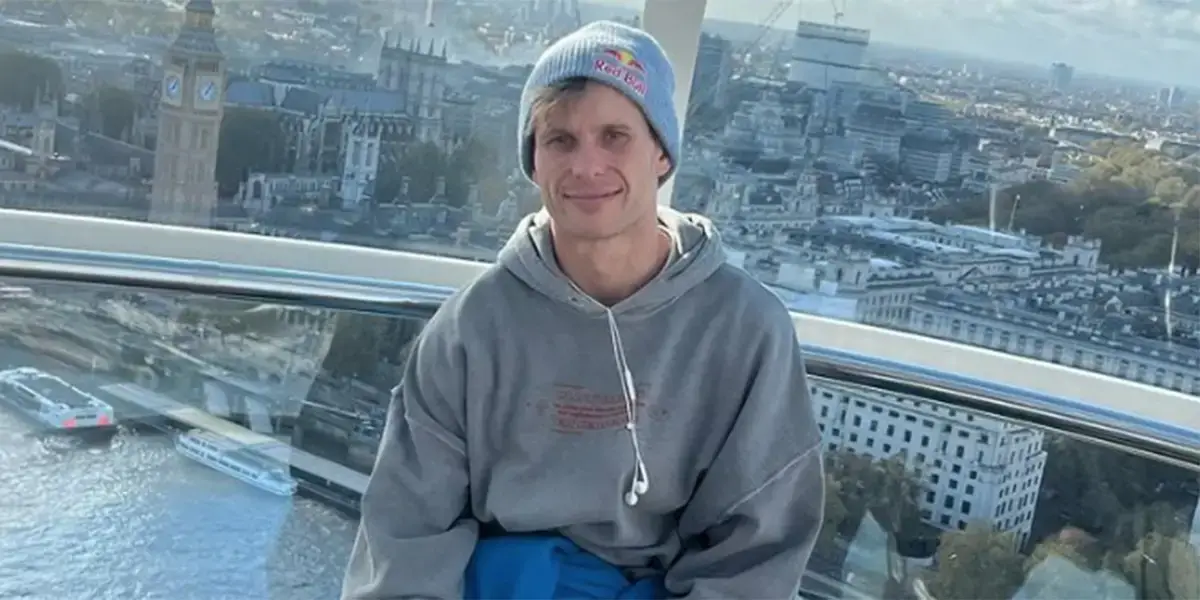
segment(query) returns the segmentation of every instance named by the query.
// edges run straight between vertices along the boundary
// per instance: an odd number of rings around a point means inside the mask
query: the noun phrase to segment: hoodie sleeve
[[[747,350],[752,363],[740,414],[717,456],[681,516],[679,530],[685,546],[682,555],[667,572],[666,586],[673,595],[690,599],[795,599],[823,519],[825,489],[819,434],[813,413],[803,359],[787,310],[780,306],[783,317],[767,319],[769,327]]]
[[[394,391],[374,469],[362,499],[360,524],[343,583],[341,600],[462,599],[463,577],[477,539],[478,524],[466,516],[469,484],[464,427],[465,367],[454,321],[444,308],[427,324],[407,362],[402,382]]]

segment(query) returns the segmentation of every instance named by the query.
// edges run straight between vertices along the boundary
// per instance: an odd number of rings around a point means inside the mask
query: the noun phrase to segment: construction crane
[[[839,25],[841,20],[845,15],[845,8],[846,0],[842,0],[840,8],[837,0],[830,0],[833,12],[833,25]]]
[[[741,53],[743,54],[757,46],[770,31],[776,21],[795,4],[795,0],[781,0],[772,9],[768,16],[761,22],[759,30],[753,41],[743,47]]]
[[[772,9],[760,24],[753,41],[749,42],[738,49],[732,54],[744,56],[758,47],[761,42],[770,31],[776,21],[795,4],[797,0],[780,0]],[[688,114],[689,118],[695,115],[698,107],[709,101],[716,92],[716,88],[711,87],[700,91],[700,94],[693,94],[692,98],[689,103]]]

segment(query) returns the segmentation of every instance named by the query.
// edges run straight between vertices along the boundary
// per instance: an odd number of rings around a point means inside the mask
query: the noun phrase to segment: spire
[[[215,10],[213,0],[188,0],[185,9],[184,21],[170,50],[210,56],[214,58],[220,58],[222,54],[217,44],[214,28]]]

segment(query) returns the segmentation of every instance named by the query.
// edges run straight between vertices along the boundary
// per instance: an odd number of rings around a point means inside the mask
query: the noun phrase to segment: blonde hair
[[[536,125],[544,122],[549,114],[561,106],[570,102],[582,94],[585,90],[590,80],[584,77],[572,77],[544,87],[537,91],[530,105],[529,117],[523,135],[533,137],[536,130]]]
[[[535,126],[544,122],[551,113],[560,107],[574,100],[584,93],[589,83],[597,83],[586,77],[571,77],[543,87],[536,92],[530,104],[529,116],[523,134],[528,139],[533,140],[536,148]],[[659,135],[639,106],[639,111],[645,121],[648,130],[661,151],[665,152],[666,147]]]

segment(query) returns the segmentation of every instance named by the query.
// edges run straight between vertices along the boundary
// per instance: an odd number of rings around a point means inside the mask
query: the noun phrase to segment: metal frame
[[[815,377],[867,386],[884,391],[921,397],[961,409],[1018,421],[1180,465],[1200,469],[1200,428],[1177,425],[1178,420],[1142,409],[1148,404],[1164,402],[1194,419],[1199,412],[1195,400],[1168,391],[1086,373],[1068,370],[1093,380],[1084,390],[1085,398],[1060,396],[1009,385],[1009,378],[975,379],[954,371],[932,369],[901,360],[845,350],[847,345],[817,338],[821,343],[805,345],[810,373]],[[14,245],[0,243],[0,277],[132,288],[148,291],[181,292],[326,309],[393,315],[409,315],[432,310],[453,292],[452,288],[275,268]],[[1136,401],[1124,403],[1121,411],[1086,395],[1116,393]],[[948,344],[946,353],[980,352],[972,348]],[[1010,363],[1013,358],[997,354],[988,358]],[[905,340],[903,352],[908,355],[915,340]],[[851,325],[834,321],[826,323],[844,328]],[[801,331],[806,320],[798,317],[797,328]],[[1150,392],[1155,398],[1146,398],[1143,392]],[[1040,367],[1059,367],[1035,362]]]
[[[0,275],[40,271],[43,278],[61,265],[64,275],[85,277],[99,265],[120,266],[128,279],[158,269],[192,268],[209,274],[239,277],[257,271],[289,274],[288,286],[323,280],[352,282],[356,293],[377,296],[396,281],[420,288],[457,289],[490,267],[486,264],[442,257],[351,246],[152,224],[0,209]],[[1027,393],[1062,398],[1150,421],[1200,431],[1200,402],[1195,396],[1045,362],[919,335],[804,314],[792,314],[800,341],[857,356],[873,357],[911,368],[947,373],[978,382],[1001,382]],[[365,290],[363,280],[370,282],[371,290]]]
[[[417,306],[439,305],[454,289],[373,279],[354,278],[258,267],[129,255],[96,253],[0,243],[0,276],[51,282],[75,283],[187,294],[203,294],[247,301],[322,308],[344,311],[396,313]]]

